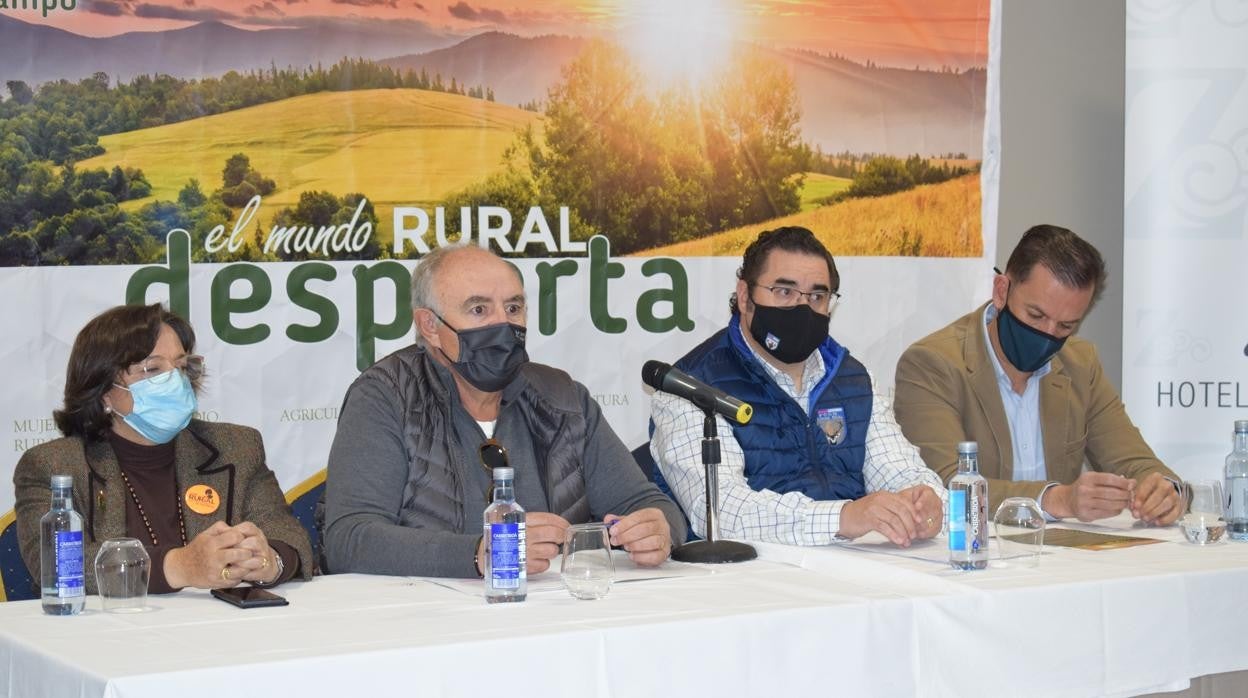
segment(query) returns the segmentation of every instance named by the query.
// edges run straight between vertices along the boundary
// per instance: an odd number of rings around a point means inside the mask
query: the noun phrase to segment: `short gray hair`
[[[448,256],[455,251],[465,247],[461,244],[435,248],[420,258],[411,276],[411,291],[410,296],[412,309],[427,308],[440,312],[437,306],[433,286],[433,281],[438,269]]]
[[[522,287],[524,283],[523,275],[515,264],[500,257],[490,249],[462,243],[458,243],[433,249],[420,258],[411,276],[411,289],[410,296],[412,309],[427,308],[440,315],[442,310],[437,304],[434,289],[434,279],[440,267],[453,253],[466,249],[475,248],[486,252],[507,263],[517,275]],[[420,345],[425,344],[418,328],[415,333],[415,342]]]

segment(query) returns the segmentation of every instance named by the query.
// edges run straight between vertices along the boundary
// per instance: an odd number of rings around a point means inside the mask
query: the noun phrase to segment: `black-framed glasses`
[[[803,298],[814,310],[829,310],[836,305],[841,297],[840,292],[827,290],[802,291],[792,286],[779,285],[771,286],[754,283],[754,287],[764,289],[770,292],[774,304],[781,307],[796,306]]]
[[[506,449],[495,439],[489,438],[479,446],[479,461],[489,477],[491,482],[486,491],[485,497],[487,504],[492,504],[494,495],[493,478],[493,468],[509,467],[509,461]]]

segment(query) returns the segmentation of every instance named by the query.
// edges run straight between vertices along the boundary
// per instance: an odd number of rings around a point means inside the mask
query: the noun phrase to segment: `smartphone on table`
[[[285,606],[289,603],[286,599],[263,588],[248,586],[241,586],[227,589],[213,589],[211,592],[213,596],[240,608],[253,608],[275,606]]]

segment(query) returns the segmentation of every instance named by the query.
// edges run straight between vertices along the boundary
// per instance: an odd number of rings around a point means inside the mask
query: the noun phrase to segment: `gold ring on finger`
[[[228,565],[226,565],[221,569],[220,576],[222,580],[227,581],[231,581],[231,576]]]
[[[261,567],[262,569],[266,569],[269,565],[269,561],[267,556],[262,556],[262,560]]]

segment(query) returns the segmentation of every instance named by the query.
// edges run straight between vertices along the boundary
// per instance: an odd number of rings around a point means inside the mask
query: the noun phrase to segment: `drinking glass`
[[[1218,480],[1201,480],[1184,483],[1183,490],[1187,500],[1184,514],[1179,523],[1180,528],[1188,542],[1200,545],[1218,542],[1226,532],[1226,523],[1223,518],[1225,502],[1223,495],[1222,482]]]
[[[146,602],[150,572],[150,558],[140,541],[132,538],[109,539],[103,543],[94,560],[96,582],[104,611],[121,613],[145,611],[147,607]]]
[[[1200,480],[1186,483],[1184,488],[1188,494],[1189,499],[1186,513],[1196,514],[1215,519],[1223,516],[1225,503],[1222,494],[1222,482],[1218,480]]]
[[[994,516],[994,523],[997,541],[998,559],[1008,566],[1033,567],[1038,565],[1043,549],[1043,544],[1046,521],[1042,510],[1035,499],[1026,497],[1010,497],[1001,502]]]
[[[571,595],[577,599],[592,600],[604,597],[610,589],[614,578],[614,567],[611,555],[611,548],[606,524],[601,523],[574,524],[567,529],[563,546],[561,568],[562,581]]]

